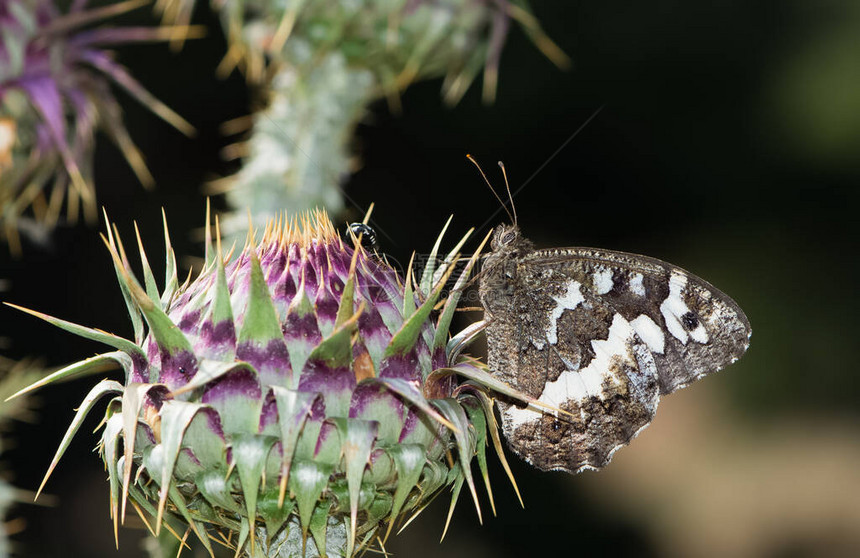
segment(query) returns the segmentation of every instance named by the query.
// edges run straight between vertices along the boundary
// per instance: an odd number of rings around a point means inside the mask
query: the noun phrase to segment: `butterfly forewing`
[[[737,360],[747,348],[750,329],[745,316],[731,299],[706,282],[670,264],[643,256],[585,248],[532,250],[530,244],[520,238],[515,228],[502,228],[494,242],[494,252],[487,260],[480,290],[486,314],[490,369],[508,384],[565,413],[548,413],[500,401],[505,435],[514,450],[538,468],[573,471],[604,466],[616,450],[630,441],[653,417],[660,394],[668,393]]]
[[[657,364],[661,393],[670,393],[709,373],[719,370],[739,359],[747,349],[751,330],[747,318],[732,299],[702,279],[668,263],[646,256],[588,248],[567,248],[534,251],[523,258],[519,264],[528,277],[548,268],[581,284],[631,323],[635,331],[651,350]]]

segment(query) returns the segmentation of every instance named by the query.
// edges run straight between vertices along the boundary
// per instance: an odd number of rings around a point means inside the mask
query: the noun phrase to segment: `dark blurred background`
[[[557,2],[534,0],[533,9],[548,33],[574,60],[569,72],[557,70],[514,25],[502,58],[498,96],[493,106],[482,105],[478,85],[454,109],[443,106],[439,82],[419,83],[404,93],[401,114],[392,113],[383,101],[375,105],[355,134],[356,171],[344,187],[355,219],[374,201],[374,220],[382,250],[403,263],[413,251],[427,252],[448,216],[454,214],[451,239],[475,225],[481,234],[506,218],[465,154],[474,154],[497,186],[504,184],[494,162],[505,162],[523,232],[539,245],[590,245],[641,253],[671,261],[707,279],[735,298],[748,315],[754,331],[750,352],[736,365],[664,400],[653,424],[603,471],[572,476],[536,472],[509,454],[526,506],[521,510],[500,466],[491,469],[498,516],[493,518],[483,494],[484,524],[479,526],[466,494],[461,498],[445,541],[438,545],[448,507],[445,493],[387,548],[399,556],[739,556],[780,558],[860,555],[860,404],[855,336],[858,315],[856,218],[860,186],[860,4],[851,1]],[[198,138],[186,139],[124,96],[128,128],[148,160],[159,187],[145,192],[112,145],[100,141],[96,162],[97,196],[129,243],[137,220],[152,261],[160,262],[161,208],[165,208],[178,254],[203,254],[194,234],[204,222],[204,183],[236,170],[218,154],[229,141],[217,129],[226,120],[248,114],[251,98],[240,75],[219,82],[212,74],[226,48],[216,20],[200,2],[195,19],[213,31],[175,54],[162,44],[121,49],[118,57],[152,92],[199,128]],[[1,299],[122,335],[132,333],[99,226],[70,225],[57,231],[47,249],[29,246],[22,261],[1,255],[2,277],[11,283]],[[113,549],[106,475],[95,454],[94,417],[81,431],[45,489],[57,499],[52,507],[20,505],[13,514],[28,522],[16,539],[23,556],[140,556],[141,529],[121,529],[120,551]],[[90,382],[78,381],[39,392],[40,422],[18,426],[4,464],[20,487],[35,490]],[[43,356],[45,365],[58,366],[103,350],[4,306],[0,311],[0,336],[8,338],[7,356]],[[600,106],[603,110],[571,139]],[[146,12],[129,20],[153,21]]]

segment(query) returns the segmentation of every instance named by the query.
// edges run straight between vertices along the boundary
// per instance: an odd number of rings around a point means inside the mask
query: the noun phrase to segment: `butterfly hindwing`
[[[513,306],[519,309],[513,322],[502,319],[489,321],[487,334],[489,339],[519,339],[515,351],[491,351],[489,358],[490,369],[499,371],[501,378],[521,391],[567,413],[556,415],[500,402],[505,436],[514,450],[532,464],[544,470],[563,470],[574,472],[586,467],[597,468],[606,464],[614,450],[625,444],[653,418],[659,395],[656,365],[646,345],[637,336],[630,323],[578,282],[553,270],[532,268],[519,278],[527,284],[539,284],[537,288],[528,292],[520,291]]]

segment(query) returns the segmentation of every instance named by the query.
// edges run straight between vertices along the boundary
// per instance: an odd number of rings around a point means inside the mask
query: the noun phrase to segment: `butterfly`
[[[499,399],[504,434],[511,448],[528,462],[542,470],[561,470],[573,473],[605,466],[617,450],[630,442],[653,418],[660,398],[738,360],[748,348],[751,331],[749,322],[740,307],[729,297],[700,278],[664,261],[634,254],[581,247],[537,249],[522,236],[516,225],[501,225],[492,234],[492,252],[485,261],[478,289],[485,316],[489,368],[497,378],[538,401],[544,409],[511,400]]]

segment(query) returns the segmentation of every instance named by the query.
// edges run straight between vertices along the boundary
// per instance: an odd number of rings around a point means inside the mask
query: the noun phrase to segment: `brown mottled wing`
[[[657,366],[661,394],[670,393],[689,384],[707,374],[721,369],[738,360],[748,348],[751,331],[749,321],[738,305],[728,296],[704,280],[674,265],[646,256],[588,248],[565,248],[534,251],[520,261],[521,268],[532,274],[550,268],[569,277],[581,279],[590,292],[599,293],[602,300],[629,321],[647,324],[640,316],[646,316],[663,332],[665,344],[662,352],[652,350]],[[648,328],[643,324],[641,333],[647,333]]]
[[[750,330],[747,319],[731,299],[699,278],[669,264],[642,256],[583,248],[538,250],[489,268],[482,290],[488,325],[489,367],[503,380],[534,397],[567,413],[554,415],[501,402],[504,432],[513,450],[540,469],[574,471],[605,466],[616,450],[626,444],[652,420],[660,394],[668,393],[737,360],[747,348]]]

